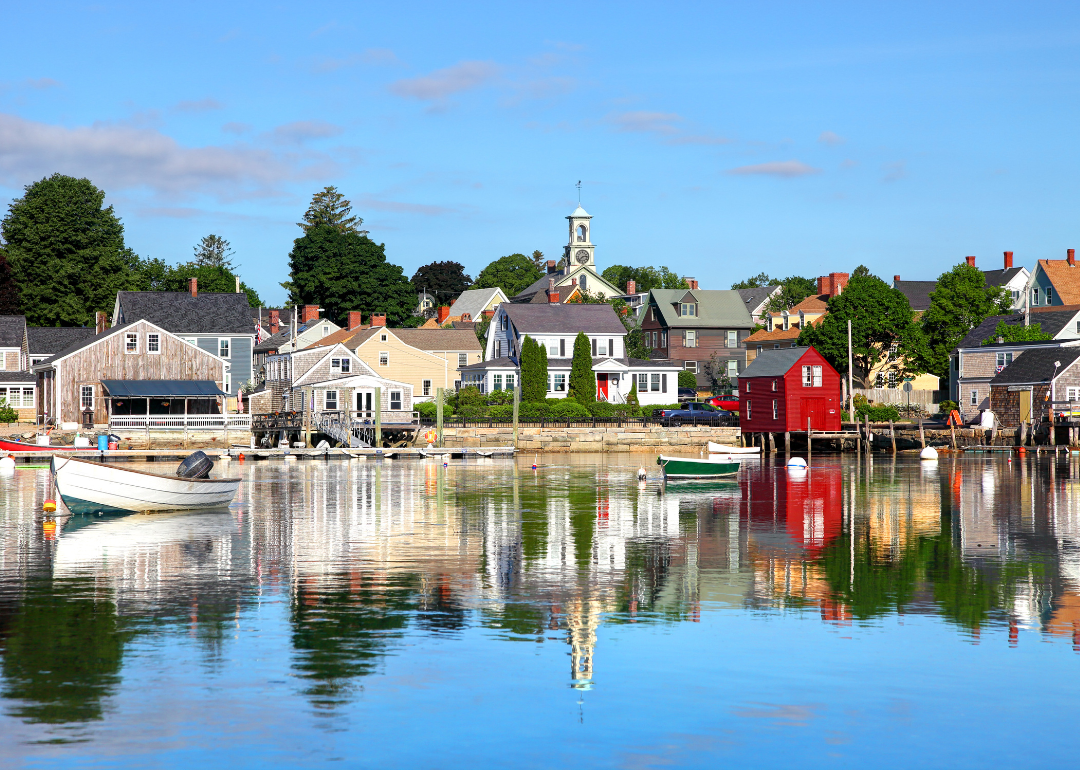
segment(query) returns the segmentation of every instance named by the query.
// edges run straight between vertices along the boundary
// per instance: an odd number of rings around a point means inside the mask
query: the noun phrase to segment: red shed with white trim
[[[762,351],[739,376],[740,410],[740,426],[743,433],[772,433],[806,431],[808,418],[813,431],[840,431],[842,412],[842,377],[812,346]]]

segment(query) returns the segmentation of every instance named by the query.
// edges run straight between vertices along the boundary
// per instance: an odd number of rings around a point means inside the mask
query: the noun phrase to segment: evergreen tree
[[[591,344],[589,339],[583,332],[579,332],[574,342],[572,364],[568,391],[567,395],[585,406],[596,401],[596,381],[592,366]]]
[[[124,245],[123,225],[111,207],[103,207],[104,193],[87,180],[55,174],[25,187],[24,196],[12,202],[0,228],[4,243],[1,248],[13,273],[19,292],[19,304],[29,324],[40,326],[73,326],[93,323],[95,311],[112,311],[117,291],[131,288],[138,278],[139,258]]]
[[[351,216],[352,204],[333,186],[329,186],[314,195],[308,209],[303,216],[303,222],[296,224],[303,229],[306,235],[313,228],[319,225],[326,225],[334,228],[342,232],[354,232],[360,234],[367,234],[359,229],[364,220],[357,216]]]
[[[519,359],[521,386],[521,401],[535,401],[543,399],[546,388],[546,383],[542,384],[538,382],[539,366],[539,345],[533,338],[526,336],[522,343]]]
[[[229,241],[215,234],[209,234],[201,239],[198,245],[194,247],[194,265],[220,267],[230,271],[234,269],[230,258],[233,254]]]
[[[631,409],[636,411],[640,406],[638,395],[637,382],[637,378],[635,375],[631,375],[632,383],[631,388],[626,401],[627,405],[631,407]]]
[[[539,384],[537,401],[543,401],[547,398],[548,378],[548,360],[547,348],[545,344],[537,343],[538,355],[537,380]]]
[[[302,237],[295,240],[289,259],[290,269],[290,305],[318,304],[332,320],[343,321],[350,310],[357,310],[367,315],[373,312],[386,312],[388,324],[399,326],[416,319],[412,316],[417,301],[412,286],[400,267],[386,261],[384,244],[376,244],[366,236],[353,231],[326,224],[319,224],[308,229]]]

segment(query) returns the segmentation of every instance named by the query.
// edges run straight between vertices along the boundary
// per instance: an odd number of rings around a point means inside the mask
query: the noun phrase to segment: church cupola
[[[567,273],[576,266],[589,267],[595,271],[594,245],[591,241],[591,216],[579,205],[572,214],[566,217],[569,223],[569,242],[564,251],[564,260]]]

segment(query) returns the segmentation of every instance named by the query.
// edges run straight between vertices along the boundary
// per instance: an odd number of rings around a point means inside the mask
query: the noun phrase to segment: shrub
[[[433,421],[437,419],[437,405],[433,402],[423,402],[414,404],[414,408],[419,414],[422,420]]]
[[[485,402],[484,396],[476,386],[468,386],[459,390],[455,395],[455,407],[459,409],[472,406],[482,406]]]
[[[857,407],[856,412],[860,419],[864,419],[868,418],[872,422],[882,422],[895,421],[899,420],[899,413],[897,407],[892,405],[874,405],[864,404],[863,406]]]
[[[463,421],[486,421],[488,418],[488,410],[486,406],[480,405],[476,406],[470,405],[459,408],[458,415]]]
[[[574,400],[567,398],[561,400],[553,411],[552,419],[558,421],[582,421],[590,419],[590,414],[586,407]]]
[[[523,422],[531,422],[550,421],[555,408],[548,403],[548,399],[543,402],[522,402],[519,408],[519,419]]]
[[[486,401],[487,405],[499,405],[512,404],[514,395],[512,390],[500,390],[487,394]]]
[[[943,400],[938,403],[938,412],[943,415],[947,415],[954,410],[958,410],[959,406],[957,401],[951,400]]]
[[[696,376],[693,372],[684,369],[679,371],[678,376],[678,387],[683,388],[697,388],[697,380]]]
[[[511,422],[513,418],[513,405],[502,404],[490,407],[488,411],[490,419],[495,422]]]
[[[615,413],[615,405],[607,402],[598,401],[591,404],[587,407],[592,417],[599,419],[605,419],[613,417]]]
[[[634,410],[639,409],[640,405],[637,387],[637,376],[631,376],[632,384],[631,389],[627,397],[627,405],[631,407]]]
[[[17,422],[19,418],[16,410],[10,407],[5,399],[0,399],[0,423],[8,423]]]
[[[592,403],[596,398],[596,378],[592,368],[592,352],[591,344],[588,338],[583,332],[579,332],[574,343],[568,394],[580,403]]]

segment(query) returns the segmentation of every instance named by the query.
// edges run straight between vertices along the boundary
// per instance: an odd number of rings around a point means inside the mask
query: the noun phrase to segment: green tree
[[[587,405],[596,401],[596,381],[592,366],[592,356],[590,340],[582,331],[575,338],[568,391],[568,397],[572,398],[581,404]]]
[[[139,259],[124,243],[123,225],[111,206],[103,208],[104,194],[88,180],[55,174],[25,187],[24,195],[10,204],[9,211],[0,226],[3,242],[2,249],[19,290],[19,303],[29,324],[40,326],[73,326],[93,323],[95,311],[112,311],[117,291],[132,288],[138,272]]]
[[[6,259],[2,246],[0,246],[0,315],[21,315],[18,288],[12,270]]]
[[[234,254],[229,241],[215,234],[209,234],[201,239],[198,245],[194,247],[194,265],[220,267],[230,271],[234,269],[230,258]]]
[[[541,272],[534,264],[531,258],[519,253],[515,253],[500,258],[487,265],[478,276],[472,288],[501,288],[509,298],[516,295],[541,278]]]
[[[1041,323],[1033,323],[1027,326],[1020,324],[1008,324],[1002,319],[997,325],[993,333],[980,344],[989,345],[997,342],[999,338],[1008,343],[1019,342],[1052,340],[1052,334],[1041,331]]]
[[[963,262],[939,276],[936,287],[930,295],[931,305],[921,316],[921,328],[926,342],[916,363],[923,370],[944,379],[949,376],[949,357],[961,340],[971,329],[991,315],[1008,313],[1012,298],[1003,287],[987,286],[984,272]]]
[[[357,216],[351,216],[352,204],[333,186],[329,186],[314,195],[301,223],[296,223],[307,233],[316,226],[325,225],[336,229],[343,233],[352,232],[359,234],[367,234],[359,229],[364,220]]]
[[[548,356],[546,344],[537,343],[538,355],[538,369],[536,377],[538,383],[537,396],[535,400],[538,402],[543,402],[547,399],[548,377]]]
[[[913,313],[906,297],[875,276],[853,276],[842,293],[829,298],[827,314],[816,324],[808,326],[799,333],[798,344],[813,346],[840,372],[847,372],[847,320],[852,320],[853,377],[862,388],[869,387],[870,372],[896,345],[895,370],[902,375],[920,373],[913,361],[919,354],[921,339],[918,328],[913,322]]]
[[[631,280],[635,281],[637,292],[645,292],[655,288],[673,289],[688,288],[686,281],[668,267],[655,268],[651,266],[633,267],[621,265],[611,265],[602,272],[603,277],[618,288],[625,289],[627,282]]]
[[[486,346],[486,340],[487,332],[491,322],[491,318],[487,316],[481,316],[481,317],[474,319],[474,332],[481,344],[481,345]]]
[[[438,300],[438,304],[448,305],[460,294],[468,288],[472,282],[471,276],[466,275],[462,264],[452,261],[430,263],[419,267],[412,277],[411,282],[416,292],[426,291]]]
[[[521,401],[543,401],[546,397],[546,375],[544,382],[540,382],[540,351],[541,347],[531,336],[526,336],[522,342],[519,359],[521,386]]]
[[[731,285],[732,290],[743,289],[758,288],[782,284],[782,280],[772,278],[765,271],[742,281],[736,282]]]
[[[678,388],[692,388],[696,389],[697,385],[696,375],[694,373],[684,369],[678,372]]]
[[[316,304],[323,308],[331,319],[343,320],[349,310],[360,311],[366,315],[372,312],[385,312],[389,324],[401,326],[411,317],[417,301],[411,283],[406,279],[400,267],[386,261],[384,244],[376,244],[366,236],[351,230],[328,225],[316,225],[306,230],[303,236],[295,240],[289,259],[291,292],[289,302],[296,305]]]
[[[534,250],[531,255],[531,258],[534,265],[542,274],[546,272],[546,262],[544,253],[539,250]]]
[[[791,276],[780,281],[782,289],[778,294],[771,297],[763,310],[761,317],[764,319],[768,313],[779,312],[789,309],[810,296],[817,294],[817,282],[813,279],[797,276]]]
[[[132,288],[145,291],[167,291],[180,292],[187,291],[189,279],[196,278],[199,292],[231,293],[235,292],[237,275],[226,267],[206,264],[200,265],[195,262],[190,262],[172,267],[154,258],[143,262],[137,275],[137,285]],[[262,302],[257,292],[241,280],[240,289],[246,296],[251,307],[261,307]]]
[[[637,377],[632,375],[631,378],[631,388],[626,400],[627,405],[633,410],[639,409],[640,405],[637,386]]]
[[[0,398],[0,423],[10,424],[19,420],[18,412],[10,406],[5,398]]]

